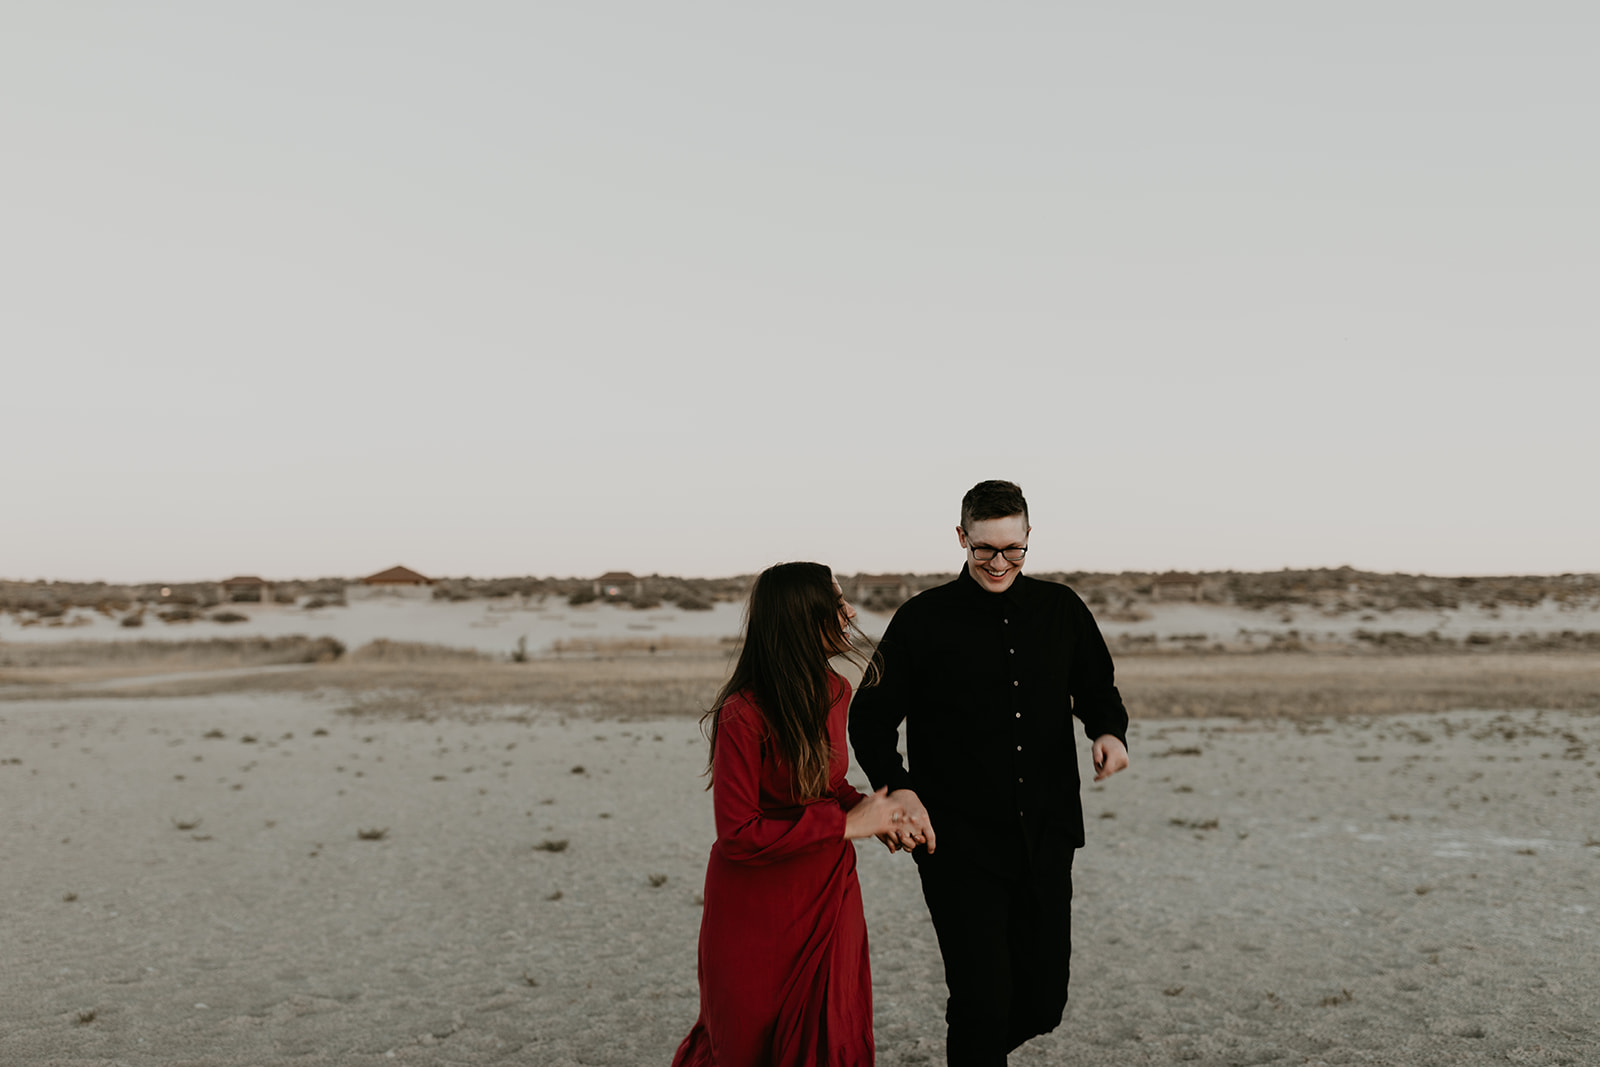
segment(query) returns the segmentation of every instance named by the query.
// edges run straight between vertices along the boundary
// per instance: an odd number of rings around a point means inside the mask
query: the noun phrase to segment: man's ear
[[[959,525],[955,528],[958,536],[958,543],[963,549],[968,548],[964,529]]]

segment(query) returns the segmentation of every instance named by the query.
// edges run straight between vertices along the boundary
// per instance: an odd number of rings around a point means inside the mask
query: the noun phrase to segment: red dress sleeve
[[[847,740],[846,718],[851,700],[852,689],[847,680],[835,673],[831,681],[833,702],[829,718],[829,738],[834,750],[830,770],[830,787],[842,811],[848,812],[864,799],[864,795],[846,780],[849,763]]]
[[[768,795],[764,808],[762,784],[765,724],[758,710],[741,695],[735,695],[720,708],[713,766],[713,798],[718,848],[728,860],[755,865],[771,864],[822,842],[843,840],[845,820],[844,810],[832,795],[804,804]]]

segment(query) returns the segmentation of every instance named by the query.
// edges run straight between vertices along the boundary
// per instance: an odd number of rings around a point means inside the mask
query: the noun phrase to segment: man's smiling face
[[[971,521],[965,529],[957,527],[959,543],[967,550],[967,567],[969,573],[982,589],[997,593],[1007,591],[1023,567],[1022,553],[1015,551],[1026,548],[1030,527],[1021,513],[999,518]],[[1014,560],[1006,559],[1007,550],[1019,557]],[[992,558],[983,561],[977,557],[992,554]]]

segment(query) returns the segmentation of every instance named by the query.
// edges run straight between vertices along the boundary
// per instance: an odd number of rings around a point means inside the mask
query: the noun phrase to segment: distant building
[[[346,599],[370,599],[378,597],[393,597],[413,599],[429,599],[432,595],[433,580],[404,566],[396,566],[364,578],[346,588]]]
[[[221,603],[242,602],[259,602],[263,604],[272,603],[272,584],[257,576],[237,576],[218,583],[218,598]]]
[[[1182,572],[1170,572],[1153,577],[1152,582],[1152,600],[1179,600],[1199,601],[1202,594],[1202,580],[1198,575]]]
[[[628,572],[612,571],[601,575],[593,581],[593,592],[596,597],[611,600],[621,600],[643,596],[643,580]]]
[[[855,577],[853,584],[853,600],[861,606],[898,606],[912,595],[910,584],[906,576],[886,574],[880,575],[863,574]]]

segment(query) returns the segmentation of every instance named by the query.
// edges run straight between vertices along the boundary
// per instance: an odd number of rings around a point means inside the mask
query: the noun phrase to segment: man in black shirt
[[[1091,613],[1067,586],[1021,576],[1030,529],[1022,490],[1011,482],[985,481],[964,497],[958,537],[968,559],[956,580],[917,595],[898,610],[881,640],[882,680],[858,692],[850,713],[850,736],[856,758],[875,788],[887,786],[910,815],[906,828],[885,843],[913,851],[945,964],[947,986],[948,1062],[954,1067],[1003,1066],[1011,1049],[1058,1026],[1066,1004],[1070,945],[1071,868],[1074,852],[1085,841],[1072,717],[1084,721],[1098,782],[1127,766],[1127,715],[1113,680],[1113,662]],[[898,727],[906,721],[907,768],[897,751]]]

